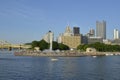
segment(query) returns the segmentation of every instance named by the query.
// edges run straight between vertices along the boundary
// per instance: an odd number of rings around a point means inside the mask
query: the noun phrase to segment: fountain
[[[49,34],[50,42],[50,46],[49,51],[52,52],[53,51],[52,48],[53,37],[53,33],[51,31]]]

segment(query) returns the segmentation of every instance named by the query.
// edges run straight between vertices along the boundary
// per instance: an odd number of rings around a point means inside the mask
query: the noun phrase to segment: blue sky
[[[69,24],[71,27],[76,26],[80,27],[80,31],[82,34],[86,34],[89,30],[91,28],[96,29],[96,23],[97,19],[99,21],[105,20],[107,23],[107,38],[112,39],[113,37],[113,29],[115,28],[120,30],[120,0],[0,0],[0,39],[3,40],[7,40],[8,42],[15,43],[23,43],[30,42],[34,40],[40,40],[43,36],[45,34],[50,30],[52,30],[54,33],[56,38],[59,34],[64,32],[67,25]]]

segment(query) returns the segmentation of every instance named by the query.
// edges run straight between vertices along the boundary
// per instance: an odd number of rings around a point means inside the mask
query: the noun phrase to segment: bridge
[[[6,41],[2,40],[0,40],[0,49],[6,49],[10,50],[15,49],[26,49],[31,48],[31,45],[19,44],[12,44]]]

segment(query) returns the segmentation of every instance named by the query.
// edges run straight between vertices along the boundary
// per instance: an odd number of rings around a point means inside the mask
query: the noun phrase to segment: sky
[[[68,26],[69,25],[72,29],[75,25],[76,26],[80,27],[80,32],[81,34],[85,34],[88,33],[90,28],[96,29],[96,21],[100,21],[105,20],[107,25],[107,38],[109,39],[113,39],[113,29],[118,29],[120,32],[120,0],[0,0],[0,40],[5,40],[11,43],[26,43],[31,42],[34,40],[41,40],[44,35],[50,30],[53,32],[54,32],[54,36],[57,37],[60,33],[64,33],[66,26]]]

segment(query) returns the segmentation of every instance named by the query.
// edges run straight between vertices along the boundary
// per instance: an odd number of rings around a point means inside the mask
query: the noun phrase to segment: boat
[[[51,58],[51,61],[57,61],[59,59],[55,58]]]
[[[96,58],[98,56],[93,56],[91,57]]]

